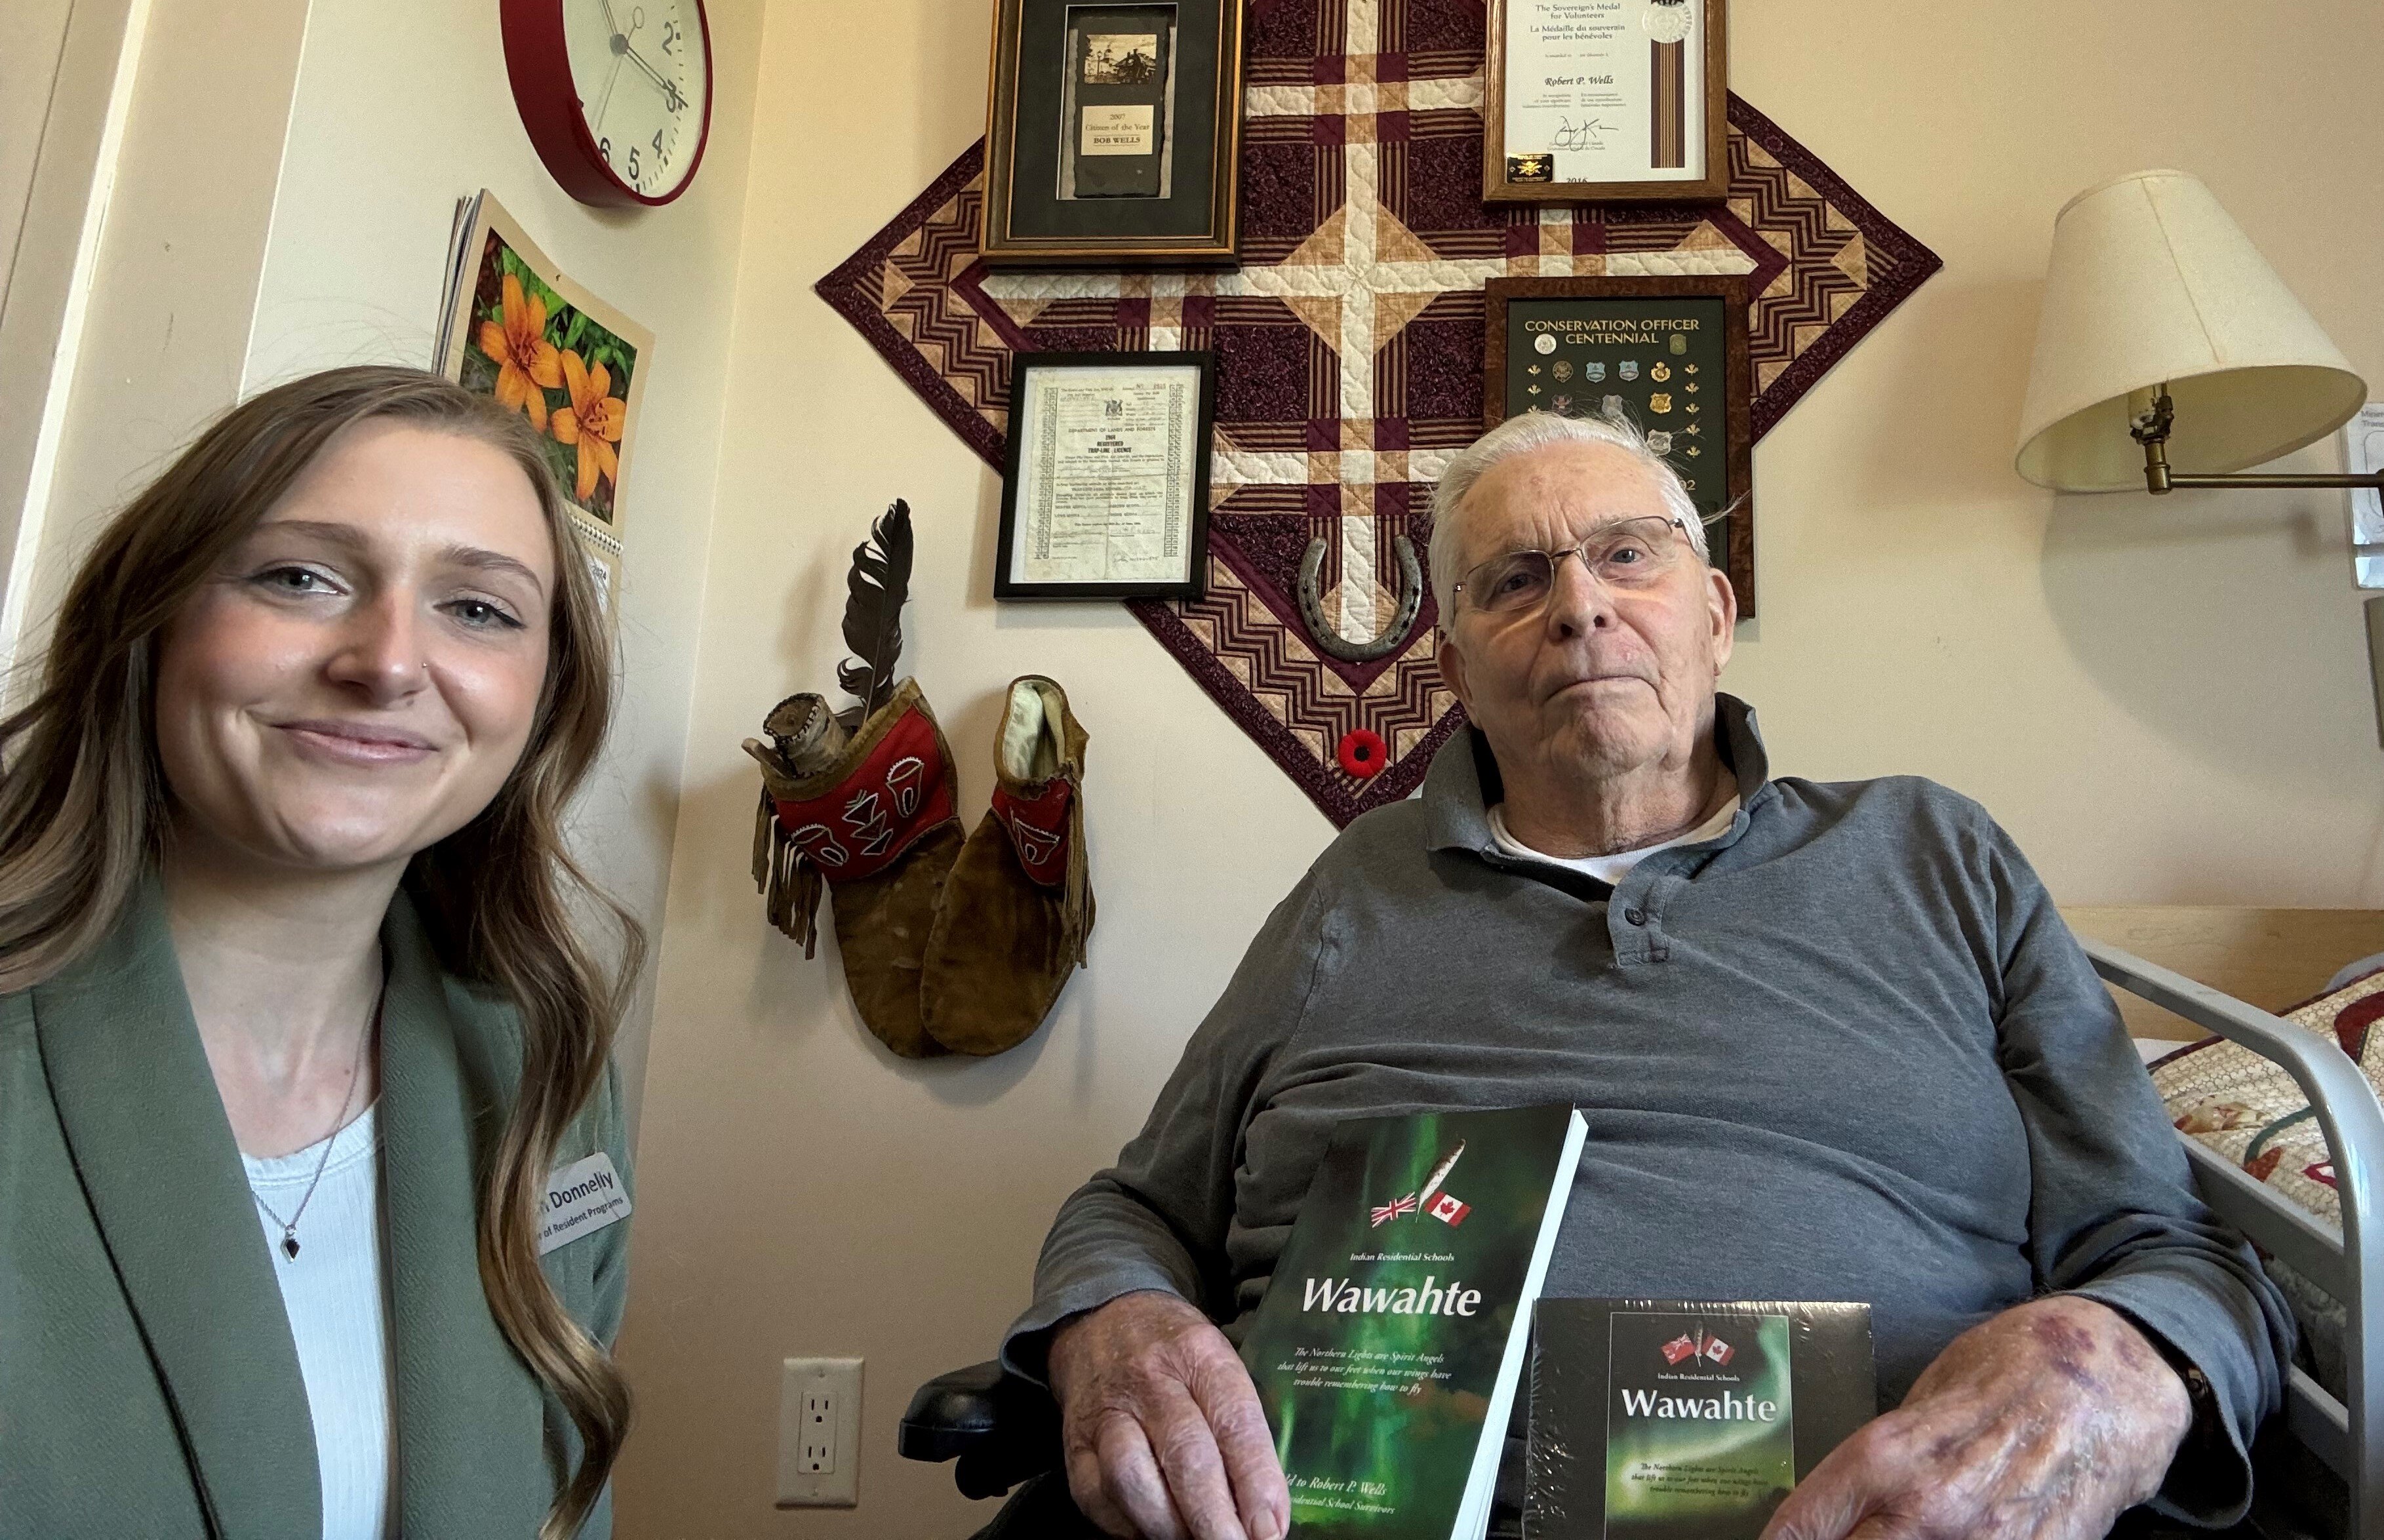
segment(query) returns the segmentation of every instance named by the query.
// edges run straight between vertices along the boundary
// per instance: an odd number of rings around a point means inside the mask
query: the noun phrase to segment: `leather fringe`
[[[817,866],[803,859],[776,819],[775,803],[765,785],[757,808],[752,865],[758,890],[765,896],[765,913],[770,924],[803,946],[806,961],[815,957],[817,933],[816,913],[823,880]]]
[[[765,783],[761,791],[756,814],[751,867],[759,892],[766,894],[774,843],[773,833],[776,827],[774,803]]]
[[[1069,851],[1062,911],[1062,944],[1064,952],[1079,966],[1086,965],[1086,941],[1094,920],[1089,883],[1088,862],[1085,838],[1082,786],[1071,785],[1067,836]]]

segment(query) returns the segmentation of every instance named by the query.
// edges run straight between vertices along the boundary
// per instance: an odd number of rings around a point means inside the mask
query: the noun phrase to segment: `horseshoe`
[[[1354,641],[1343,637],[1325,621],[1320,590],[1320,575],[1327,543],[1321,538],[1311,539],[1303,556],[1297,595],[1302,617],[1312,641],[1329,655],[1347,662],[1369,662],[1388,655],[1405,640],[1420,612],[1423,585],[1420,565],[1410,540],[1404,534],[1395,537],[1395,551],[1401,573],[1400,602],[1388,626],[1370,640]]]

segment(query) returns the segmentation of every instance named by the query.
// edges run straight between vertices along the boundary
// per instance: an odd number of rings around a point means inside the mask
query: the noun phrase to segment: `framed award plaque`
[[[1575,203],[1603,201],[1720,201],[1727,194],[1727,34],[1725,0],[1489,0],[1484,119],[1484,198],[1493,201]]]
[[[1086,4],[1062,0],[996,0],[981,249],[997,265],[1232,265],[1235,260],[1242,63],[1242,6],[1238,0],[1174,0],[1153,4]]]
[[[1184,352],[1014,354],[1003,493],[994,580],[996,600],[1198,598],[1205,579],[1210,454],[1214,393],[1212,354]]]
[[[1732,579],[1744,617],[1756,614],[1751,446],[1752,384],[1747,335],[1746,279],[1732,275],[1688,278],[1517,277],[1486,283],[1485,428],[1533,409],[1577,417],[1622,416],[1641,426],[1654,449],[1675,468],[1704,519],[1715,563]]]

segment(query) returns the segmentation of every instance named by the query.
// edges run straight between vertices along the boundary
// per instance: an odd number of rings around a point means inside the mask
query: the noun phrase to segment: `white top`
[[[300,1254],[294,1261],[284,1256],[282,1226],[256,1206],[295,1344],[317,1442],[325,1540],[385,1540],[390,1534],[396,1452],[392,1435],[392,1369],[381,1216],[376,1108],[371,1107],[330,1137],[331,1151],[318,1186],[295,1223]],[[242,1156],[251,1189],[285,1220],[292,1218],[325,1151],[321,1143],[271,1160]]]
[[[1488,824],[1499,851],[1512,857],[1554,865],[1587,875],[1610,886],[1620,885],[1628,873],[1645,857],[1659,851],[1713,839],[1728,830],[1740,806],[1740,799],[1734,793],[1713,816],[1694,829],[1670,839],[1639,849],[1599,856],[1562,858],[1546,854],[1522,844],[1509,833],[1503,815],[1503,802],[1488,809]]]

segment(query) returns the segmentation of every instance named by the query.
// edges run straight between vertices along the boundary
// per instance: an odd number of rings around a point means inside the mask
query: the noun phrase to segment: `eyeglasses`
[[[1659,515],[1619,520],[1601,527],[1578,545],[1555,551],[1526,550],[1507,553],[1476,565],[1453,587],[1476,608],[1491,615],[1515,615],[1538,609],[1553,591],[1557,569],[1566,556],[1579,556],[1587,569],[1608,586],[1628,590],[1645,589],[1658,582],[1695,557],[1694,548],[1679,519]]]

